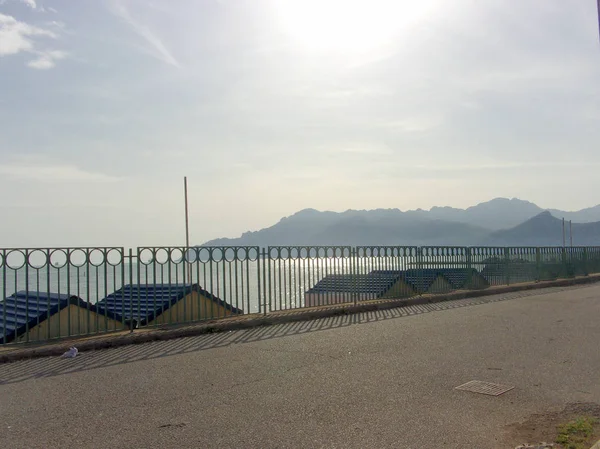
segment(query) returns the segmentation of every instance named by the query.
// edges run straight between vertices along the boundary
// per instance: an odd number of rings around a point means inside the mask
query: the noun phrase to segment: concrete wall
[[[28,340],[26,335],[22,335],[15,340],[19,342],[32,341],[37,341],[55,338],[72,336],[114,330],[123,329],[123,324],[119,322],[87,310],[76,305],[69,305],[49,318],[30,328]]]

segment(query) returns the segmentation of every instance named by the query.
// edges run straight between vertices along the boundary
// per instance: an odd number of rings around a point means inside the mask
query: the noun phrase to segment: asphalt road
[[[434,448],[514,448],[506,425],[578,401],[600,403],[600,349],[600,286],[514,294],[400,309],[138,345],[81,354],[75,359],[46,358],[0,365],[0,446],[14,448]],[[453,389],[472,379],[512,385],[516,388],[496,398]]]

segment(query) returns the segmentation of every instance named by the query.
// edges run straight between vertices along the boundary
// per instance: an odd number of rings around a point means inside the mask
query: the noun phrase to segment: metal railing
[[[92,248],[30,248],[0,249],[0,343],[23,343],[123,331],[144,327],[197,322],[249,314],[265,314],[278,311],[380,299],[406,298],[417,295],[444,293],[455,290],[482,289],[492,286],[582,276],[600,272],[600,247],[518,247],[314,246],[277,246],[264,248],[250,247],[141,247],[135,250],[118,247]]]

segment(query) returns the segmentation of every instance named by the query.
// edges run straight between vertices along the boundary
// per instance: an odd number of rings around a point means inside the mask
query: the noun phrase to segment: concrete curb
[[[172,326],[138,330],[132,333],[118,335],[110,334],[97,338],[84,337],[77,339],[15,349],[0,353],[0,364],[26,359],[61,355],[72,346],[77,346],[79,351],[89,351],[149,342],[201,335],[210,333],[246,329],[261,326],[302,321],[404,307],[411,305],[422,305],[460,299],[483,297],[514,292],[556,287],[564,287],[589,284],[600,282],[600,274],[568,279],[494,287],[483,290],[456,291],[446,294],[425,295],[413,298],[366,301],[356,305],[348,304],[282,311],[263,315],[257,314],[211,321],[197,324]]]

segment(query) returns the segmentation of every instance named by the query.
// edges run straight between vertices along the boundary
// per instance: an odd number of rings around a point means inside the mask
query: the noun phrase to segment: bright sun
[[[400,31],[415,23],[425,15],[436,0],[275,0],[274,2],[279,23],[285,33],[298,44],[308,50],[330,50],[344,52],[360,52],[382,45],[397,37]]]

